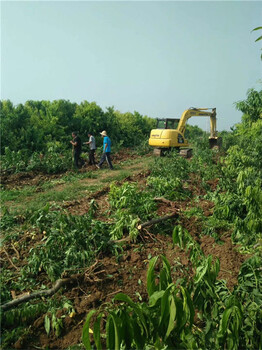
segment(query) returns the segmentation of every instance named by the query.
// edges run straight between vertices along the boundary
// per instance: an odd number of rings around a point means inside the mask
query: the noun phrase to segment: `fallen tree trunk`
[[[35,292],[32,293],[27,295],[23,295],[23,296],[1,305],[0,306],[3,312],[11,309],[17,306],[22,303],[26,302],[33,299],[42,297],[51,296],[57,292],[61,287],[67,284],[76,282],[79,279],[84,277],[84,275],[76,275],[69,278],[58,279],[55,283],[53,287],[47,290],[43,290]]]
[[[178,215],[177,211],[169,215],[162,217],[154,219],[151,220],[146,222],[139,225],[138,226],[138,230],[141,230],[146,227],[149,226],[156,224],[160,222],[165,221],[174,217],[178,216]]]

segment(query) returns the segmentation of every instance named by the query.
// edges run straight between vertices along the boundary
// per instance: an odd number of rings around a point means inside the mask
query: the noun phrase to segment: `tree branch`
[[[13,267],[17,270],[19,270],[17,266],[15,265],[14,264],[8,254],[5,248],[3,248],[3,251],[6,255],[8,260]]]
[[[174,205],[174,202],[170,200],[166,199],[163,197],[156,197],[155,196],[154,201],[158,202],[162,202],[170,206]]]
[[[141,224],[138,226],[138,230],[141,230],[146,227],[149,226],[156,224],[160,222],[165,221],[174,217],[177,217],[178,215],[178,213],[176,212],[174,213],[173,213],[169,215],[162,217],[154,219],[151,220]]]
[[[26,302],[33,299],[42,297],[51,296],[57,292],[61,287],[67,284],[75,282],[79,279],[84,277],[84,275],[76,275],[69,278],[59,279],[56,281],[53,287],[47,290],[43,290],[35,292],[32,293],[13,300],[4,304],[0,305],[0,308],[4,311],[10,310],[11,309],[17,306],[22,303]]]

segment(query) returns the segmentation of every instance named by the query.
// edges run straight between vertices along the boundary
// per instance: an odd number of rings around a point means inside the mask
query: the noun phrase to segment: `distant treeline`
[[[7,146],[10,151],[17,151],[26,150],[30,153],[39,152],[45,153],[55,142],[56,148],[67,149],[71,147],[70,141],[72,131],[77,131],[82,139],[82,141],[88,141],[88,131],[97,137],[97,145],[103,142],[99,134],[102,130],[106,130],[110,136],[114,144],[122,145],[124,147],[132,147],[136,146],[149,137],[150,130],[156,126],[156,119],[144,116],[137,112],[131,113],[130,112],[122,113],[114,109],[114,107],[108,107],[105,112],[94,102],[90,102],[84,101],[79,104],[71,102],[67,100],[44,101],[28,101],[23,104],[14,105],[10,100],[2,100],[0,104],[1,130],[1,153],[4,154]],[[188,126],[187,135],[191,132],[193,137],[201,135],[203,131],[197,127]]]
[[[143,116],[137,112],[131,113],[122,113],[115,111],[113,107],[108,107],[105,112],[94,102],[90,102],[84,101],[79,104],[71,102],[67,100],[43,101],[28,101],[24,104],[14,106],[12,102],[8,100],[0,101],[1,133],[1,152],[4,152],[6,147],[13,151],[25,149],[34,152],[45,152],[52,142],[60,143],[62,147],[70,148],[71,133],[76,130],[84,141],[88,141],[88,132],[98,135],[102,130],[106,130],[112,139],[112,141],[123,144],[123,146],[130,147],[138,144],[145,136],[149,134],[150,130],[155,124],[155,119]]]

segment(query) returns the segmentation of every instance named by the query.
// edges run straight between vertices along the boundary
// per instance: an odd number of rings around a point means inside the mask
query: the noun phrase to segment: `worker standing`
[[[82,149],[82,145],[80,137],[77,134],[77,132],[73,132],[72,134],[73,140],[70,141],[71,145],[72,143],[73,148],[74,164],[76,168],[81,168],[82,164],[78,164],[80,163],[80,157]]]
[[[84,143],[89,145],[89,165],[94,165],[96,164],[95,159],[95,152],[96,148],[95,137],[93,136],[91,132],[88,133],[89,141]]]
[[[102,131],[100,134],[102,135],[103,139],[103,153],[100,161],[98,165],[95,165],[100,169],[105,160],[106,160],[111,170],[113,169],[113,165],[112,164],[110,155],[111,153],[111,141],[109,137],[108,138],[107,133],[106,131]]]

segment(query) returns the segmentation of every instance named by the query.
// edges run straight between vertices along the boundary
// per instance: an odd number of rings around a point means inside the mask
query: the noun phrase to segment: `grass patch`
[[[109,176],[100,180],[101,183],[107,183],[113,181],[120,181],[132,175],[132,172],[130,171],[125,170],[121,171],[117,173],[112,173],[112,176]]]
[[[76,200],[91,195],[91,194],[104,188],[106,184],[109,184],[114,181],[121,181],[129,176],[132,176],[135,171],[142,171],[148,168],[148,167],[153,158],[148,157],[141,159],[141,158],[125,161],[125,166],[117,164],[114,171],[110,171],[107,167],[101,170],[88,170],[85,172],[71,172],[58,179],[53,179],[44,183],[39,186],[27,186],[19,190],[14,190],[16,189],[2,191],[1,202],[10,210],[23,213],[27,210],[38,210],[47,204],[56,202],[61,204],[64,201]]]
[[[2,204],[8,201],[20,201],[29,196],[30,196],[35,193],[36,189],[36,186],[25,186],[24,188],[20,189],[2,190],[1,193],[1,202]]]
[[[51,202],[61,203],[64,201],[68,201],[78,199],[87,196],[93,192],[98,191],[101,187],[101,185],[89,185],[75,182],[75,183],[65,186],[58,191],[53,190],[55,189],[50,189],[46,192],[38,193],[35,195],[24,198],[23,204],[20,200],[12,202],[10,207],[14,210],[23,212],[26,210],[37,210],[41,208],[47,204],[45,203],[53,203]]]
[[[63,177],[61,179],[66,182],[72,182],[77,181],[81,179],[94,179],[98,178],[98,176],[97,171],[87,171],[89,172],[82,173],[78,173],[76,172],[67,174]]]

